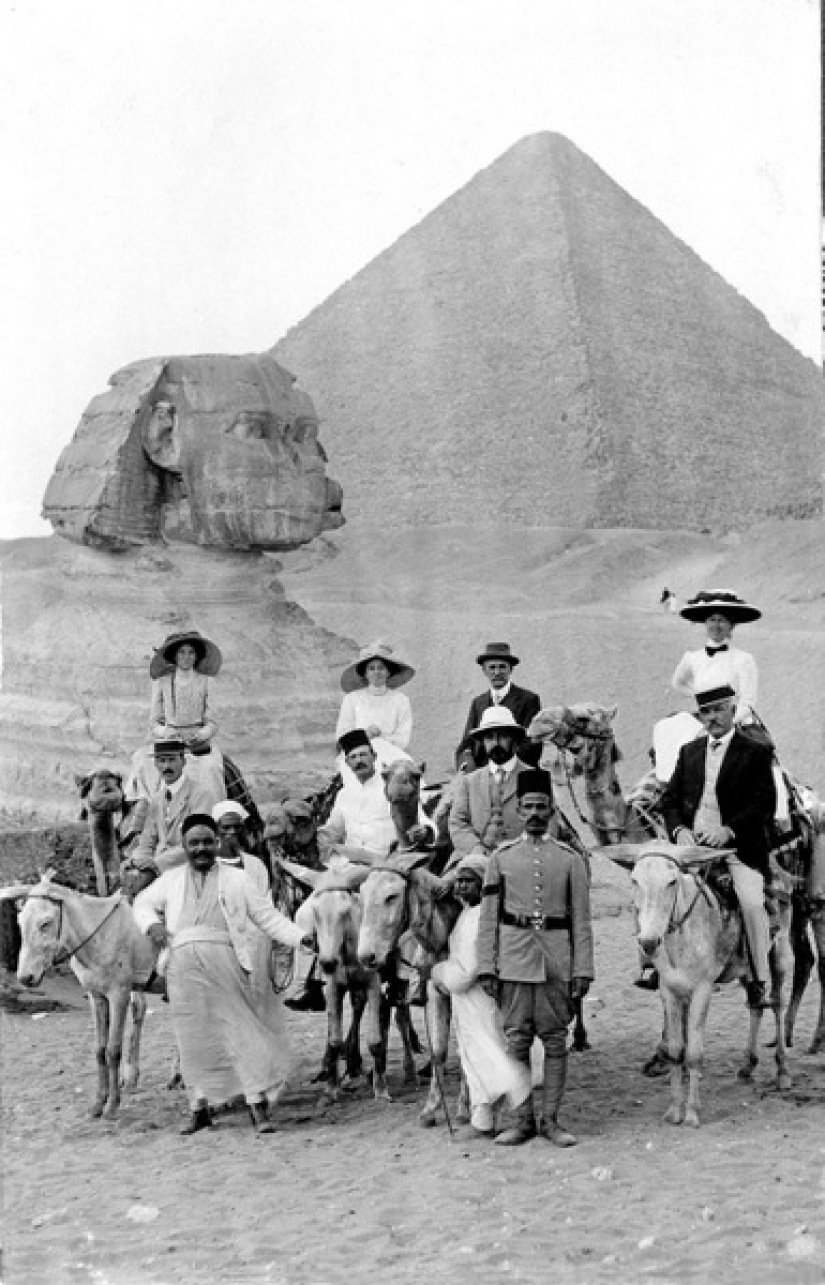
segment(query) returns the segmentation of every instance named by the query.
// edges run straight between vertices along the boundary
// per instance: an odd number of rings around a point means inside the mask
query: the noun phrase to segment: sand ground
[[[658,1035],[658,999],[631,987],[636,960],[626,875],[597,856],[594,883],[598,975],[587,1010],[593,1049],[572,1057],[565,1119],[581,1139],[578,1148],[562,1152],[541,1139],[506,1152],[489,1142],[452,1142],[446,1126],[423,1131],[416,1120],[425,1092],[400,1085],[400,1047],[394,1034],[391,1055],[394,1101],[376,1104],[364,1087],[329,1105],[310,1078],[321,1057],[326,1022],[320,1015],[290,1015],[297,1065],[293,1083],[277,1111],[278,1133],[257,1140],[243,1112],[222,1114],[214,1129],[183,1140],[176,1132],[186,1105],[182,1093],[164,1088],[173,1042],[167,1006],[152,996],[146,1023],[141,1081],[114,1124],[89,1119],[94,1084],[90,1018],[81,995],[67,978],[45,987],[71,1005],[62,1012],[3,1014],[4,1166],[7,1285],[162,1285],[252,1282],[273,1285],[360,1285],[377,1280],[455,1282],[723,1282],[727,1285],[805,1285],[825,1281],[825,1055],[807,1056],[817,997],[812,986],[804,1003],[791,1063],[795,1087],[780,1097],[772,1085],[772,1057],[766,1048],[752,1086],[736,1080],[736,1070],[747,1033],[741,988],[728,985],[714,996],[709,1023],[702,1129],[693,1131],[664,1124],[668,1083],[643,1079],[638,1069]],[[447,1078],[451,1101],[457,1088],[457,1063],[453,1052]]]

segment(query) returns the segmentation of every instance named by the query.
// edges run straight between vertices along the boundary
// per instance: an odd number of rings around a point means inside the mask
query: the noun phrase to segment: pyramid
[[[522,139],[329,297],[277,343],[271,353],[313,393],[330,459],[346,493],[351,519],[398,526],[471,521],[537,526],[689,528],[727,530],[770,518],[820,515],[825,389],[819,369],[771,329],[763,315],[562,135],[543,133]]]

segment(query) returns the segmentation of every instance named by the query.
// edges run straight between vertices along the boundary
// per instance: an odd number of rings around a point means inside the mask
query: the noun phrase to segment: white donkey
[[[91,1116],[115,1119],[120,1105],[121,1086],[132,1088],[138,1083],[140,1034],[146,1009],[144,988],[152,973],[159,952],[136,926],[130,905],[117,893],[109,897],[91,897],[50,881],[49,872],[36,884],[0,888],[0,900],[23,900],[18,917],[22,941],[16,976],[23,986],[36,987],[47,970],[68,959],[81,986],[89,995],[93,1012],[98,1072],[98,1089]],[[121,1065],[125,1021],[131,1007],[132,1021],[126,1061]]]

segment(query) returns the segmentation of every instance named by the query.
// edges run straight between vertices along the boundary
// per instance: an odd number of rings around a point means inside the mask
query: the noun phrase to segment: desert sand
[[[371,1281],[540,1282],[709,1282],[807,1285],[825,1280],[825,1055],[807,1056],[818,995],[812,985],[803,1006],[791,1060],[793,1090],[777,1095],[767,1046],[752,1086],[736,1079],[748,1025],[741,990],[729,985],[715,995],[709,1020],[702,1128],[696,1132],[664,1124],[668,1084],[639,1074],[660,1030],[659,1000],[632,987],[636,959],[627,875],[597,856],[593,862],[597,979],[586,1009],[593,1049],[572,1058],[565,1116],[581,1145],[565,1153],[538,1139],[517,1151],[452,1141],[446,1124],[427,1132],[416,1123],[425,1092],[401,1086],[398,1037],[391,1046],[392,1103],[375,1103],[363,1086],[331,1105],[311,1079],[322,1052],[326,1022],[318,1015],[289,1015],[296,1060],[295,1077],[277,1112],[278,1133],[256,1140],[244,1112],[221,1114],[213,1131],[178,1138],[184,1095],[165,1088],[173,1042],[167,1007],[154,996],[145,1030],[142,1079],[113,1124],[88,1119],[94,1081],[90,1018],[70,978],[40,988],[67,1006],[59,1011],[3,1013],[4,1178],[7,1233],[6,1278],[10,1284],[271,1282],[275,1285],[361,1285]],[[413,745],[432,780],[445,777],[470,696],[480,687],[473,656],[486,640],[507,639],[523,658],[518,680],[539,691],[547,704],[589,699],[618,704],[616,726],[627,786],[644,770],[651,722],[680,703],[667,690],[673,666],[697,633],[657,605],[664,584],[684,597],[700,588],[731,588],[758,601],[766,617],[740,636],[760,660],[764,715],[790,768],[823,789],[821,685],[825,580],[822,527],[813,523],[768,524],[745,537],[680,532],[454,529],[382,532],[357,524],[280,559],[282,585],[319,626],[364,642],[379,635],[407,651],[419,672],[409,687],[416,722]],[[451,1104],[458,1086],[454,1050],[447,1078]]]
[[[184,1095],[165,1088],[173,1039],[166,1005],[151,997],[139,1088],[127,1096],[116,1124],[87,1118],[94,1082],[89,1019],[80,994],[67,978],[41,988],[70,1005],[62,1012],[3,1014],[5,1129],[6,1279],[10,1284],[209,1285],[213,1282],[266,1282],[272,1285],[361,1285],[374,1280],[474,1282],[708,1282],[812,1285],[825,1279],[825,1055],[805,1056],[813,1026],[814,990],[806,997],[791,1063],[795,1087],[780,1097],[773,1087],[771,1051],[765,1048],[752,1086],[735,1078],[748,1024],[740,986],[727,986],[714,996],[709,1023],[702,1127],[697,1132],[664,1124],[668,1082],[642,1078],[640,1066],[658,1034],[658,999],[631,986],[636,961],[627,876],[602,858],[594,859],[598,977],[586,1008],[592,1050],[572,1056],[564,1120],[580,1136],[577,1148],[562,1152],[541,1139],[508,1151],[486,1141],[452,1142],[446,1124],[424,1131],[416,1121],[425,1093],[401,1085],[400,1045],[394,1032],[390,1060],[392,1103],[375,1103],[364,1085],[330,1105],[310,1079],[321,1057],[325,1027],[323,1015],[289,1015],[297,1064],[293,1083],[276,1111],[278,1133],[256,1139],[244,1111],[220,1114],[213,1129],[180,1139]],[[446,1081],[450,1108],[457,1092],[457,1061],[453,1050]]]

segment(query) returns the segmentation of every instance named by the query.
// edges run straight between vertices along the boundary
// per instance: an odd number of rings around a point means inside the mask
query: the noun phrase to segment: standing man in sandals
[[[490,857],[483,892],[478,938],[478,982],[498,1003],[510,1054],[528,1069],[532,1040],[539,1037],[545,1049],[542,1135],[560,1147],[575,1146],[576,1138],[558,1122],[566,1078],[568,1026],[573,1017],[573,999],[584,999],[594,975],[592,930],[587,870],[580,856],[548,833],[553,810],[552,783],[548,772],[531,768],[519,774],[517,785],[519,810],[523,826],[522,837],[504,844]],[[496,1137],[497,1145],[520,1145],[538,1134],[531,1095],[516,1111],[514,1124]]]
[[[502,706],[510,712],[515,723],[525,730],[541,709],[541,701],[537,694],[512,682],[512,671],[520,662],[518,657],[512,653],[508,642],[490,642],[476,658],[488,682],[488,690],[472,699],[461,742],[456,752],[456,765],[459,771],[468,772],[487,764],[488,759],[482,743],[472,737],[473,729],[477,729],[486,710]]]

